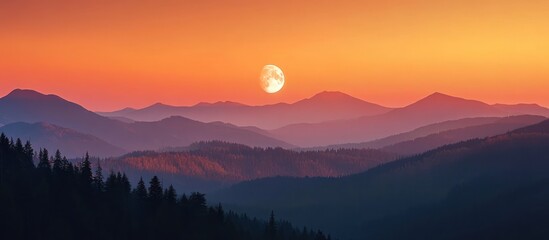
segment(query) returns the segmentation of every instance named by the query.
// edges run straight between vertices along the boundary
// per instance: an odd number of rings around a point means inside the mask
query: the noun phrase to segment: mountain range
[[[527,115],[519,115],[521,116],[504,117],[492,123],[453,129],[431,134],[426,136],[420,137],[410,140],[404,141],[380,148],[381,150],[402,155],[409,155],[418,154],[441,146],[471,139],[489,137],[505,133],[523,127],[535,124],[544,121],[546,117]]]
[[[492,104],[435,93],[404,107],[392,109],[366,102],[338,92],[324,92],[295,103],[258,106],[248,106],[232,102],[204,103],[188,107],[175,107],[157,104],[145,109],[126,109],[112,113],[96,113],[56,95],[45,95],[35,91],[17,89],[0,99],[0,131],[9,137],[30,140],[37,148],[60,149],[67,157],[78,158],[87,152],[102,159],[96,160],[108,171],[124,171],[134,183],[142,177],[160,176],[161,181],[172,184],[181,191],[209,191],[212,200],[237,211],[244,210],[253,216],[263,216],[272,209],[280,216],[295,223],[325,229],[343,239],[462,239],[477,236],[487,239],[521,238],[513,232],[513,223],[520,221],[529,223],[533,233],[545,231],[543,213],[549,211],[545,204],[549,199],[548,177],[549,115],[547,109],[534,104]],[[424,226],[436,226],[436,231],[426,231]],[[504,208],[506,204],[522,204],[518,207]],[[487,227],[472,227],[467,224],[479,224]]]
[[[372,148],[377,149],[402,142],[407,141],[414,140],[414,139],[454,129],[458,129],[494,123],[502,119],[504,117],[477,117],[475,118],[466,118],[455,120],[451,120],[433,124],[426,125],[413,130],[366,142],[354,143],[339,144],[324,146],[320,146],[309,148],[301,148],[305,150],[320,150],[329,149],[352,148]]]
[[[125,151],[146,150],[177,146],[185,146],[197,141],[220,140],[244,144],[252,146],[269,147],[289,147],[293,146],[284,142],[255,132],[247,129],[228,124],[216,123],[204,123],[181,117],[171,117],[155,122],[125,122],[101,116],[78,105],[54,95],[46,95],[30,90],[17,90],[0,99],[0,122],[5,125],[18,122],[33,123],[41,122],[55,125],[65,129],[72,129],[72,136],[92,135],[97,138]],[[23,140],[42,138],[41,139],[51,138],[43,134],[53,134],[62,135],[50,129],[36,129],[47,125],[35,125],[34,135],[30,135],[30,129],[25,135],[20,131],[12,131],[12,137],[23,137]],[[77,151],[64,144],[56,147],[68,153]],[[100,156],[108,155],[108,152],[91,153]],[[85,152],[78,152],[75,156],[81,157]]]
[[[272,131],[275,137],[293,144],[304,147],[309,147],[334,144],[339,144],[369,141],[412,130],[422,126],[450,120],[455,120],[464,118],[481,117],[498,117],[510,115],[504,111],[482,102],[454,97],[439,93],[434,93],[414,103],[402,108],[395,109],[383,114],[372,116],[365,116],[358,118],[319,123],[303,123],[286,126]]]
[[[158,104],[142,109],[127,108],[117,112],[96,114],[79,105],[55,95],[46,95],[30,90],[17,89],[0,99],[0,124],[5,125],[21,122],[32,124],[41,123],[24,132],[11,130],[11,137],[21,137],[29,139],[54,139],[70,131],[72,139],[91,143],[87,150],[96,150],[95,156],[111,156],[118,153],[145,150],[156,150],[161,148],[186,146],[198,141],[219,140],[260,147],[280,147],[287,148],[310,147],[334,144],[343,144],[354,147],[361,145],[352,143],[369,142],[364,146],[376,146],[386,140],[386,146],[435,133],[430,129],[450,130],[475,125],[471,122],[486,120],[495,117],[524,114],[540,114],[547,117],[549,110],[534,104],[505,105],[501,104],[490,105],[477,101],[459,98],[437,93],[431,95],[405,107],[393,109],[367,102],[339,92],[322,92],[312,97],[290,104],[283,103],[260,106],[249,106],[233,102],[203,103],[188,107],[176,107]],[[71,157],[82,156],[84,149],[67,144],[55,144],[53,140],[48,146],[62,149]],[[291,125],[269,130],[260,127],[270,128],[280,126],[287,123]],[[111,145],[111,149],[106,149],[105,144]],[[200,119],[208,122],[197,121],[190,118]],[[467,118],[479,118],[476,120],[467,120]],[[56,126],[58,133],[50,126]]]
[[[549,210],[544,202],[549,200],[547,185],[549,166],[549,119],[540,123],[488,138],[475,139],[441,147],[421,154],[387,163],[361,173],[336,179],[322,178],[299,178],[277,177],[243,182],[212,195],[214,199],[234,209],[244,209],[253,214],[271,209],[295,223],[321,227],[344,239],[457,239],[481,237],[488,239],[514,239],[522,237],[512,229],[524,229],[524,225],[518,226],[518,222],[527,222],[532,229],[529,233],[539,233],[547,222],[540,217]],[[504,205],[519,202],[523,205]],[[437,226],[435,230],[426,228]]]
[[[118,171],[124,170],[132,180],[137,181],[141,177],[149,178],[154,174],[172,183],[180,191],[192,192],[190,191],[210,192],[242,181],[277,176],[312,177],[339,177],[364,171],[370,168],[387,163],[394,160],[399,156],[406,156],[421,153],[445,145],[476,138],[482,138],[505,133],[518,128],[541,122],[547,118],[540,116],[523,115],[514,117],[466,119],[463,122],[477,125],[443,131],[375,149],[355,148],[344,148],[317,150],[313,149],[296,151],[279,148],[252,148],[244,145],[217,141],[196,143],[186,147],[161,149],[161,151],[134,152],[117,158],[108,158],[101,162],[103,168]],[[455,121],[440,124],[439,128],[455,125]],[[434,126],[428,126],[422,129],[438,129]]]
[[[205,122],[220,121],[234,124],[240,126],[253,126],[265,129],[273,129],[296,123],[316,123],[334,120],[355,118],[368,115],[376,115],[390,111],[390,108],[367,102],[340,92],[331,92],[325,91],[308,98],[290,104],[286,103],[258,106],[251,106],[233,102],[200,103],[193,106],[171,106],[159,103],[150,106],[142,109],[137,109],[127,108],[113,112],[100,112],[101,115],[112,117],[123,117],[139,121],[157,121],[172,116],[182,116],[199,121]]]

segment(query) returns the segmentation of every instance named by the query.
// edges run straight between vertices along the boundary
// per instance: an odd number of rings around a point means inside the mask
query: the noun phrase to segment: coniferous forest
[[[165,187],[157,177],[140,181],[133,189],[125,173],[116,172],[104,177],[100,166],[93,170],[88,155],[78,164],[72,164],[58,151],[52,154],[46,149],[34,150],[29,142],[23,143],[18,139],[14,141],[3,134],[0,137],[0,239],[202,239],[279,239],[322,240],[331,238],[321,232],[293,227],[290,223],[276,220],[273,212],[267,221],[251,219],[244,215],[224,211],[221,205],[208,205],[204,194],[196,193],[178,195],[172,186]]]

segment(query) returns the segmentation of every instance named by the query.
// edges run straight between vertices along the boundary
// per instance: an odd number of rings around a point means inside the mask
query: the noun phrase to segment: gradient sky
[[[257,1],[249,0],[227,1],[198,0],[194,1],[44,1],[0,0],[0,96],[16,88],[30,88],[46,93],[55,93],[93,110],[113,110],[128,106],[143,107],[156,102],[179,105],[230,100],[253,105],[280,102],[292,102],[325,90],[341,91],[366,100],[389,106],[401,106],[435,91],[495,103],[536,102],[549,107],[549,1],[512,1],[508,0],[488,1],[446,1],[434,0],[412,1]],[[278,94],[266,94],[259,88],[259,74],[264,64],[275,64],[283,69],[287,83]]]

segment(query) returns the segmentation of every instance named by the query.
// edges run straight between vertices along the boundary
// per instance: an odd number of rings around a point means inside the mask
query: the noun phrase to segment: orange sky
[[[248,0],[226,1],[101,1],[22,1],[0,1],[0,96],[16,88],[29,88],[48,93],[55,93],[93,110],[112,110],[128,106],[143,107],[156,102],[178,105],[188,105],[203,101],[231,100],[253,105],[280,102],[292,102],[324,90],[338,90],[366,100],[389,106],[401,106],[435,91],[495,103],[536,102],[549,107],[549,1],[506,1],[444,1],[434,0],[412,1],[260,1]],[[275,64],[283,69],[287,83],[280,93],[268,95],[259,88],[259,74],[264,64]]]

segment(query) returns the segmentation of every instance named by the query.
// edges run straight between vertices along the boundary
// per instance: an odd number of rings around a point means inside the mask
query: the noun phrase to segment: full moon
[[[285,81],[284,75],[281,69],[278,67],[274,65],[265,65],[262,69],[260,77],[260,83],[263,90],[268,93],[275,93],[282,89],[283,86]]]

